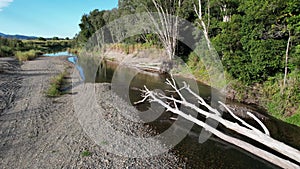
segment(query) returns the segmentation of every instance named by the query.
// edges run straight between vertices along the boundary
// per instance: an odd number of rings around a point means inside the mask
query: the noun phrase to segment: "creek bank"
[[[158,73],[160,74],[172,66],[172,65],[167,64],[168,56],[162,50],[154,49],[147,49],[149,50],[136,51],[132,53],[128,54],[119,50],[107,50],[103,55],[104,60],[108,62],[115,65],[122,65],[131,68],[137,69],[146,73]],[[235,110],[232,112],[240,117],[245,118],[252,118],[247,115],[248,110],[253,113],[262,120],[268,119],[269,114],[261,112],[266,112],[264,108],[260,104],[257,98],[259,95],[254,96],[250,97],[251,96],[243,95],[246,97],[239,98],[238,93],[233,87],[229,86],[221,92],[225,95],[226,99],[230,101],[228,105],[230,109]],[[196,81],[209,86],[209,82],[199,80],[194,77],[191,73],[187,72],[180,72],[176,71],[173,75],[180,76],[187,78],[196,80]],[[244,104],[246,105],[241,105],[240,103]]]

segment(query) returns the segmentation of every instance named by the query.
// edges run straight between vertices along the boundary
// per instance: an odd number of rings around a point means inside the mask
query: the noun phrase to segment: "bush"
[[[268,79],[263,85],[263,91],[262,89],[263,96],[262,100],[264,104],[268,111],[269,112],[274,116],[287,122],[300,126],[300,87],[299,89],[300,83],[300,72],[296,70],[295,70],[288,75],[287,85],[286,86],[284,90],[283,87],[283,76],[279,75],[276,76]]]
[[[0,46],[0,57],[9,57],[13,55],[13,52],[11,48],[7,46]]]
[[[40,51],[32,50],[24,52],[20,51],[17,51],[15,54],[16,58],[20,61],[26,61],[35,59],[37,57],[42,54]]]
[[[66,75],[65,71],[64,73],[62,73],[56,76],[51,79],[50,86],[46,93],[47,96],[50,97],[57,97],[61,95],[62,95],[62,91],[60,90],[63,84],[65,75]]]

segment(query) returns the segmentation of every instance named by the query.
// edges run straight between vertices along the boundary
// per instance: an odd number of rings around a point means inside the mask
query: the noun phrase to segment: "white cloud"
[[[4,7],[6,7],[12,2],[14,1],[12,0],[0,0],[0,11],[2,11]]]

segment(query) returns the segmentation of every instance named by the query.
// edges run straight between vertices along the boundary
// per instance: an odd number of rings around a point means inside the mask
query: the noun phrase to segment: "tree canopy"
[[[201,8],[203,12],[203,19],[208,26],[208,34],[213,46],[217,50],[227,72],[233,77],[247,83],[261,82],[267,79],[269,76],[273,76],[279,72],[283,72],[287,42],[291,35],[291,45],[289,48],[289,62],[288,66],[290,70],[300,67],[300,47],[299,43],[300,21],[300,2],[296,0],[247,0],[243,1],[239,0],[201,0]],[[119,0],[118,8],[100,11],[96,9],[87,14],[83,15],[79,25],[81,30],[76,38],[77,42],[82,45],[99,29],[108,23],[120,17],[131,14],[156,10],[152,0]],[[194,5],[198,3],[198,0],[183,0],[181,7],[177,9],[180,17],[194,23],[202,29],[201,25],[196,24],[199,20],[194,10]],[[141,35],[141,37],[135,37],[128,41],[130,43],[146,43],[151,40],[151,44],[159,44],[159,38],[155,38],[155,35]],[[186,59],[190,53],[179,41],[177,54]],[[164,8],[168,8],[173,7],[178,0],[156,0]]]

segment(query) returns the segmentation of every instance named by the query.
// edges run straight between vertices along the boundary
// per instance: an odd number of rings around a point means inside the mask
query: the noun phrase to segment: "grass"
[[[264,107],[270,115],[285,122],[299,126],[300,126],[300,87],[299,89],[300,83],[300,70],[289,72],[287,80],[287,85],[283,89],[283,75],[279,74],[273,77],[271,77],[263,83],[250,86],[248,86],[236,80],[231,81],[231,88],[236,91],[236,98],[238,101],[242,101],[246,98],[250,98],[254,100],[258,100],[260,106]]]
[[[46,92],[46,95],[49,97],[57,97],[62,95],[64,93],[61,90],[61,88],[64,82],[64,78],[66,74],[66,72],[63,72],[56,76],[51,79],[50,86]]]
[[[261,83],[257,83],[250,85],[245,84],[238,80],[233,78],[225,72],[226,81],[229,82],[228,86],[235,91],[235,99],[240,102],[242,102],[247,98],[251,100],[257,100],[260,106],[264,107],[270,115],[285,122],[299,126],[300,126],[300,70],[295,70],[288,73],[286,86],[283,85],[283,74],[278,74],[273,77],[269,77],[265,82]],[[223,84],[222,80],[218,85],[209,83],[211,78],[217,79],[219,77],[210,77],[206,69],[210,69],[204,65],[195,53],[191,53],[187,62],[187,64],[194,75],[197,79],[209,85],[217,88],[219,84]]]
[[[79,48],[67,48],[67,50],[69,53],[78,55],[80,53],[81,49]]]
[[[87,150],[86,150],[82,152],[81,151],[81,156],[86,157],[91,155],[92,153]]]
[[[48,40],[44,41],[38,40],[23,40],[22,43],[23,43],[23,47],[20,49],[18,50],[23,51],[27,51],[32,49],[36,50],[41,51],[44,53],[50,53],[67,50],[67,48],[71,47],[72,41],[73,40]]]
[[[272,78],[269,78],[263,85],[263,90],[262,90],[264,101],[264,105],[266,105],[267,109],[272,115],[289,123],[300,126],[300,87],[299,89],[300,83],[300,73],[298,70],[294,71],[293,71],[288,74],[287,83],[284,89],[283,86],[283,77],[282,75],[278,75]]]
[[[15,54],[16,58],[20,61],[26,61],[35,59],[37,57],[42,54],[40,51],[34,50],[30,50],[28,51],[23,52],[21,51],[17,51]]]
[[[286,122],[291,123],[289,124],[293,124],[299,126],[300,126],[300,109],[299,109],[297,114],[295,114],[290,117],[286,118]]]
[[[118,43],[114,43],[116,44],[107,45],[104,50],[111,51],[109,50],[122,52],[126,54],[131,54],[137,51],[144,50],[152,48],[157,49],[161,49],[158,46],[154,45],[150,45],[146,43],[142,44],[139,43],[135,44]]]

